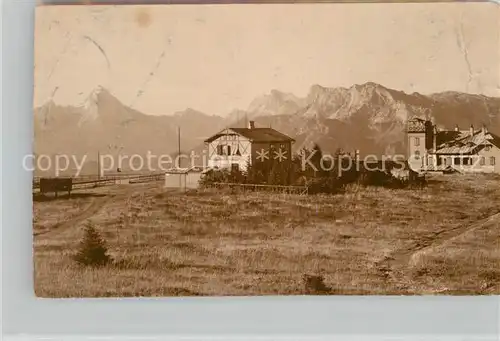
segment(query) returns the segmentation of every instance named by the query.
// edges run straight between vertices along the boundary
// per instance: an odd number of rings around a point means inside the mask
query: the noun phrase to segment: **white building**
[[[227,128],[205,140],[208,151],[208,168],[247,170],[247,164],[254,164],[258,159],[260,154],[271,158],[275,155],[282,155],[282,160],[286,162],[290,162],[292,157],[291,150],[291,146],[294,141],[292,138],[271,128],[256,128],[254,122],[250,121],[248,128]]]

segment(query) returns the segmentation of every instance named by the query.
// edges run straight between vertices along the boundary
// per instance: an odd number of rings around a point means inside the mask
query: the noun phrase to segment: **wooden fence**
[[[91,188],[114,185],[118,183],[119,180],[128,180],[128,183],[142,183],[156,181],[164,179],[164,173],[156,173],[152,174],[141,175],[121,174],[116,174],[104,176],[99,178],[97,175],[83,176],[74,177],[72,184],[72,189],[84,189]],[[34,177],[33,182],[33,190],[40,188],[40,179],[43,177]]]
[[[303,195],[308,194],[308,186],[291,186],[275,185],[253,184],[228,183],[211,183],[206,185],[207,187],[212,188],[222,189],[227,188],[231,189],[236,188],[243,190],[252,191],[265,191],[290,194],[299,194]]]

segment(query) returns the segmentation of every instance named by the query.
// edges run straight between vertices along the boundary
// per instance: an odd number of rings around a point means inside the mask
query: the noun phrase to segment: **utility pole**
[[[181,138],[180,133],[181,135],[180,129],[180,125],[178,128],[178,167],[181,168]]]
[[[100,151],[98,151],[97,169],[98,173],[98,180],[102,179],[101,178],[101,172],[100,157]]]
[[[178,126],[178,157],[177,155],[178,160],[179,176],[179,189],[183,188],[182,187],[182,174],[180,173],[181,165],[181,149],[180,140],[181,138],[180,126]]]

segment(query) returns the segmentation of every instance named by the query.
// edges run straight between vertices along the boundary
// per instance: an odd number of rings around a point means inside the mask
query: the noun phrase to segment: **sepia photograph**
[[[23,167],[32,173],[34,291],[39,298],[313,295],[500,295],[500,8],[492,2],[465,3],[334,3],[114,5],[41,5],[36,8],[34,49],[33,154],[24,156]]]

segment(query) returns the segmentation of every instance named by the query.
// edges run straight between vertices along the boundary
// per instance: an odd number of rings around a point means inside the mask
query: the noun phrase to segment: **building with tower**
[[[492,133],[484,126],[477,131],[471,124],[469,130],[461,130],[458,126],[453,130],[442,130],[431,120],[414,117],[407,122],[407,149],[409,162],[415,170],[426,172],[439,172],[444,173],[457,171],[463,173],[500,173],[500,137]]]

